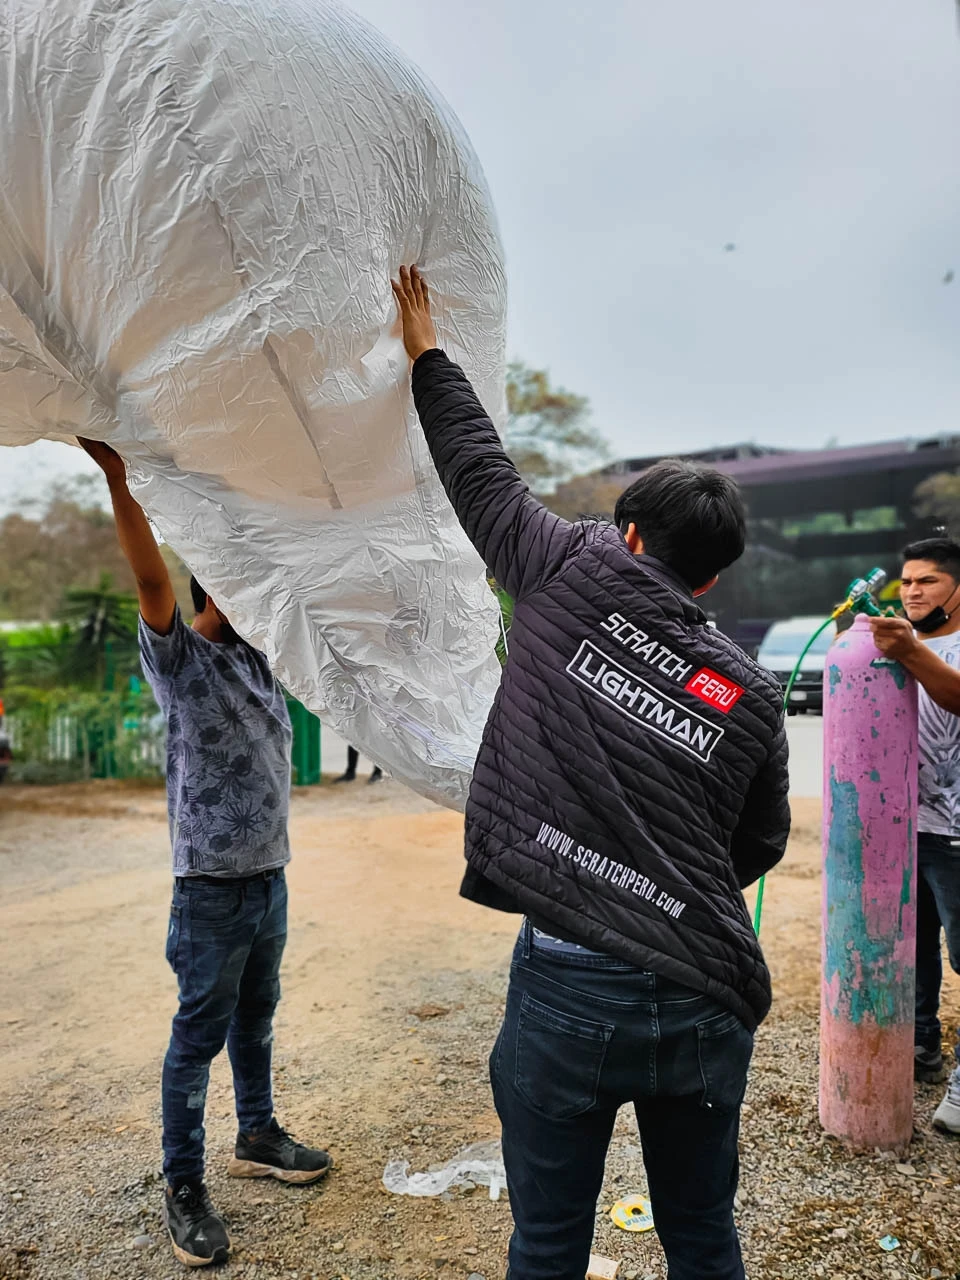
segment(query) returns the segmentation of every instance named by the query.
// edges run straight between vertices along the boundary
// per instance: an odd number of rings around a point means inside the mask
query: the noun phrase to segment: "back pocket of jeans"
[[[608,1044],[614,1032],[614,1026],[586,1020],[556,1010],[523,993],[517,1026],[515,1080],[516,1089],[536,1112],[554,1120],[571,1119],[588,1111],[596,1104],[600,1078]]]
[[[702,1100],[703,1105],[724,1110],[733,1110],[743,1102],[748,1072],[753,1050],[754,1036],[734,1013],[724,1012],[697,1024],[699,1065],[703,1089]]]

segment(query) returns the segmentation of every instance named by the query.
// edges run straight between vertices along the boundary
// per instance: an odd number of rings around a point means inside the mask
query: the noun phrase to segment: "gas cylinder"
[[[829,650],[825,663],[823,723],[824,747],[821,1034],[819,1109],[824,1130],[858,1148],[903,1149],[913,1132],[913,1042],[915,1007],[917,762],[917,692],[914,680],[899,663],[886,659],[875,646],[868,618],[860,614]]]

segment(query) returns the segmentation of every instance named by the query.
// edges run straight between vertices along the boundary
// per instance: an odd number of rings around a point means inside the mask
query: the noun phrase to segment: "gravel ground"
[[[238,1279],[361,1280],[499,1280],[511,1222],[506,1194],[493,1203],[484,1188],[427,1200],[392,1196],[379,1183],[387,1159],[404,1157],[416,1171],[447,1160],[465,1144],[496,1135],[485,1059],[499,1024],[514,922],[457,899],[461,821],[387,784],[314,791],[294,804],[291,933],[277,1033],[277,1113],[299,1137],[330,1146],[337,1166],[325,1184],[303,1189],[227,1179],[222,1172],[235,1131],[226,1062],[216,1062],[208,1105],[209,1186],[229,1222],[235,1248],[225,1272]],[[61,788],[57,792],[9,791],[0,801],[0,1028],[0,1101],[4,1116],[0,1177],[0,1280],[173,1280],[184,1273],[170,1253],[159,1222],[158,1071],[173,1005],[173,980],[162,961],[167,852],[161,795],[118,788]],[[954,1277],[960,1273],[960,1143],[929,1130],[941,1087],[918,1087],[915,1141],[902,1156],[852,1155],[821,1133],[817,1119],[817,920],[819,900],[816,806],[797,804],[796,835],[783,868],[769,884],[764,933],[777,993],[776,1010],[760,1031],[744,1119],[739,1224],[752,1280],[807,1280],[814,1277]],[[626,1234],[605,1213],[616,1199],[645,1189],[636,1134],[625,1112],[618,1122],[597,1219],[596,1251],[620,1261],[623,1280],[665,1280],[666,1268],[654,1234]],[[950,979],[947,1010],[960,1019],[960,988]],[[900,1248],[886,1255],[878,1240],[898,1236]]]

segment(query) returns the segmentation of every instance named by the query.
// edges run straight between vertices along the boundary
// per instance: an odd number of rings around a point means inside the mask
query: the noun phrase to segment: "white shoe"
[[[956,1067],[950,1078],[945,1096],[934,1115],[932,1122],[935,1128],[960,1136],[960,1067]]]

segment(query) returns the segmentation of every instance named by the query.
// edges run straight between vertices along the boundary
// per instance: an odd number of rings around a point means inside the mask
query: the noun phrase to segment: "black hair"
[[[620,495],[615,508],[615,522],[624,534],[633,523],[644,545],[644,551],[669,566],[694,590],[705,585],[742,555],[745,547],[745,511],[739,488],[731,478],[720,472],[681,459],[666,459],[650,467]]]
[[[205,610],[207,604],[208,594],[198,581],[196,577],[191,575],[189,586],[194,607],[196,613],[199,614]]]
[[[931,562],[941,571],[947,574],[960,585],[960,544],[951,539],[943,537],[932,537],[913,542],[905,547],[902,554],[904,562],[912,560],[919,560]]]

